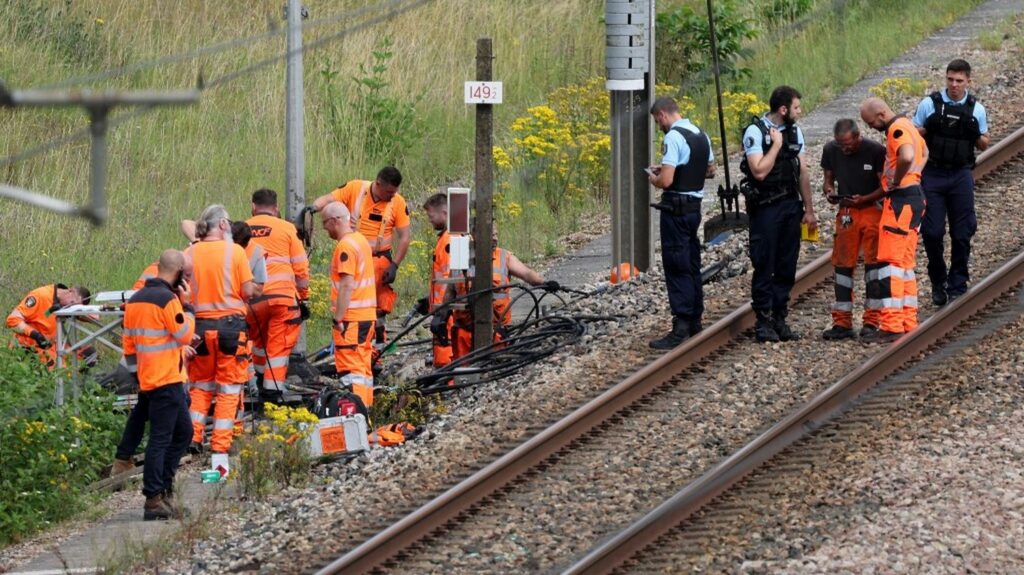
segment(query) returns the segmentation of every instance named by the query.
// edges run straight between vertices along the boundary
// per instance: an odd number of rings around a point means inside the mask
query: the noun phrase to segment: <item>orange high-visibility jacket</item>
[[[368,241],[373,254],[391,249],[393,230],[407,227],[411,224],[407,202],[400,194],[396,194],[390,201],[375,202],[370,191],[372,181],[354,180],[331,192],[334,199],[345,204],[351,214],[352,229],[362,233]]]
[[[265,214],[259,214],[247,220],[252,232],[250,244],[254,243],[262,247],[265,252],[268,277],[263,289],[263,295],[283,295],[291,298],[308,299],[309,266],[306,252],[298,236],[294,225],[280,218]]]
[[[887,146],[883,177],[883,185],[887,191],[905,187],[916,184],[920,184],[922,171],[926,163],[928,154],[926,142],[909,119],[901,116],[895,119],[886,130]],[[894,182],[899,148],[906,144],[911,144],[914,151],[914,158],[910,167],[900,182]]]
[[[146,392],[165,385],[185,382],[187,378],[182,348],[192,340],[195,328],[195,320],[191,308],[185,310],[170,285],[162,279],[152,278],[126,303],[123,324],[122,339],[126,366],[137,374],[141,391]]]
[[[140,276],[133,285],[131,289],[136,290],[142,289],[144,286],[146,281],[156,277],[158,272],[158,262],[154,262],[145,268]]]
[[[36,342],[29,335],[33,330],[38,331],[48,339],[52,340],[56,337],[57,329],[57,319],[51,314],[60,308],[57,298],[57,289],[68,289],[64,284],[49,284],[30,291],[14,310],[6,317],[6,326],[15,331],[15,337],[20,344],[26,347],[32,348],[36,346]]]
[[[355,232],[346,235],[338,242],[332,255],[330,276],[331,286],[331,313],[337,312],[338,298],[342,275],[354,276],[355,284],[343,321],[372,321],[376,319],[376,298],[375,275],[369,243],[362,234]]]
[[[239,245],[223,240],[196,242],[185,251],[193,260],[193,274],[191,282],[192,303],[197,318],[218,318],[233,315],[246,315],[246,305],[242,298],[242,287],[245,282],[252,281],[253,277],[245,251]]]
[[[509,252],[500,248],[494,248],[492,255],[492,286],[496,287],[510,284],[510,279],[508,264],[508,258]],[[497,325],[509,325],[511,321],[510,304],[511,306],[510,287],[493,291],[493,301],[492,306],[494,314],[494,320]],[[469,293],[469,279],[456,284],[457,296],[462,297]]]
[[[450,274],[450,237],[448,231],[446,230],[440,233],[433,254],[433,261],[432,278],[430,284],[430,289],[429,310],[433,312],[444,303],[447,285],[442,280],[449,278]]]

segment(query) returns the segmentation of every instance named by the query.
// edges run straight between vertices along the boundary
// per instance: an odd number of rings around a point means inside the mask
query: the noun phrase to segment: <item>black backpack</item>
[[[368,420],[368,411],[360,397],[347,389],[333,387],[329,385],[323,387],[316,397],[311,412],[320,419],[341,416],[347,416],[361,414]]]

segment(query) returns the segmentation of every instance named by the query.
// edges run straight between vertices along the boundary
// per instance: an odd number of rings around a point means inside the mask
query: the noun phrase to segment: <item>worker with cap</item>
[[[373,344],[373,329],[377,310],[375,278],[370,242],[361,234],[352,229],[349,209],[342,202],[330,202],[320,210],[323,227],[337,243],[331,257],[330,265],[332,332],[335,351],[335,367],[343,383],[350,386],[353,392],[360,397],[366,407],[372,406],[374,385],[372,364]]]

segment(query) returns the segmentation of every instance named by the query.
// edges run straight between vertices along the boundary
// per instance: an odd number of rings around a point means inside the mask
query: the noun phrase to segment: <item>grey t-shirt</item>
[[[869,194],[878,188],[880,184],[879,174],[883,171],[885,156],[885,147],[872,140],[862,138],[860,147],[857,152],[849,156],[844,154],[836,141],[830,141],[824,146],[820,165],[822,169],[832,171],[838,184],[837,193],[842,196],[863,195]]]

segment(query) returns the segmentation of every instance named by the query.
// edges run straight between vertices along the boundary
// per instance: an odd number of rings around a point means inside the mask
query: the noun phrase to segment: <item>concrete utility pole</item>
[[[654,97],[654,0],[606,0],[606,50],[607,88],[610,92],[612,234],[612,266],[628,261],[642,272],[649,269],[653,253],[653,230],[651,224],[650,187],[644,170],[651,163],[653,137],[649,109]]]
[[[304,174],[304,88],[303,84],[302,19],[309,14],[301,7],[301,0],[289,0],[286,8],[287,26],[287,55],[286,85],[287,95],[286,129],[286,219],[293,221],[301,212],[305,205]]]
[[[6,197],[58,213],[86,218],[97,226],[106,223],[108,213],[105,196],[107,144],[106,140],[107,120],[110,110],[117,106],[149,106],[194,104],[199,100],[199,90],[189,90],[162,92],[148,91],[135,91],[131,92],[78,90],[66,91],[21,90],[7,91],[0,83],[0,105],[7,107],[59,107],[78,106],[84,108],[90,117],[91,155],[90,191],[91,199],[89,205],[81,206],[14,186],[0,184],[0,197]]]
[[[304,107],[302,19],[309,15],[301,5],[301,0],[289,0],[285,10],[287,21],[287,52],[286,87],[287,97],[286,120],[286,187],[285,196],[287,220],[293,222],[300,216],[305,205],[304,176]],[[306,323],[301,324],[299,337],[292,352],[304,355],[306,350]]]
[[[476,104],[476,115],[475,188],[474,262],[475,272],[471,291],[482,293],[472,298],[474,329],[473,350],[491,346],[493,338],[493,293],[489,291],[492,285],[492,271],[493,181],[493,155],[492,151],[493,129],[493,104]],[[479,38],[477,44],[477,81],[488,82],[492,80],[492,42],[490,38]]]

